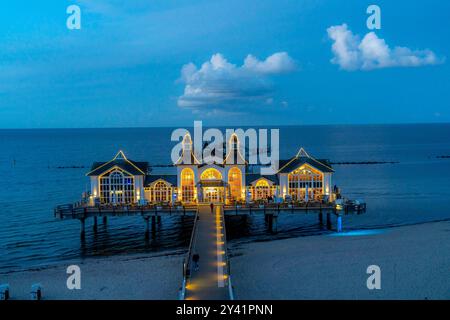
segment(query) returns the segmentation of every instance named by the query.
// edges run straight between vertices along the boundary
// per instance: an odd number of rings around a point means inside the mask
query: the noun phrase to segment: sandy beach
[[[163,255],[134,255],[87,259],[83,262],[66,263],[58,266],[8,274],[0,274],[0,283],[9,283],[11,290],[11,299],[29,299],[31,284],[40,283],[43,289],[43,298],[47,300],[98,299],[133,299],[137,300],[144,299],[156,299],[160,300],[177,299],[182,280],[182,263],[184,255],[179,252],[167,252]],[[72,264],[78,264],[81,269],[81,290],[69,290],[66,285],[67,278],[66,267]]]
[[[371,234],[350,233],[348,234],[304,237],[268,242],[251,243],[234,247],[231,262],[233,283],[237,299],[450,299],[450,222],[439,222],[376,230]],[[366,285],[369,276],[366,272],[368,266],[376,264],[381,268],[381,290],[369,290]]]
[[[360,233],[348,233],[303,237],[281,240],[235,244],[230,247],[232,276],[236,299],[450,299],[450,222],[437,222],[401,227],[373,230]],[[78,263],[82,271],[82,290],[68,290],[66,286],[68,263],[53,267],[0,275],[0,283],[10,283],[12,299],[29,299],[30,284],[38,282],[42,284],[44,299],[176,299],[182,278],[181,269],[183,254],[179,252],[167,252],[163,255],[134,255],[87,259]],[[366,272],[367,266],[376,264],[381,268],[381,290],[368,290],[366,284],[368,276]]]

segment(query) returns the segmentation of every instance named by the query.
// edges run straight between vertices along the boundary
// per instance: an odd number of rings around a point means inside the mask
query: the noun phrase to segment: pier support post
[[[331,219],[331,215],[328,211],[327,216],[327,229],[330,230],[331,230],[332,226]]]
[[[337,220],[337,231],[338,233],[342,232],[342,216],[340,215],[338,215]]]
[[[266,220],[268,224],[268,230],[271,232],[273,232],[273,215],[269,214],[264,215],[266,216]]]
[[[149,217],[144,217],[145,223],[145,239],[148,240],[149,238],[150,229],[149,226]]]
[[[97,219],[96,215],[94,218],[93,216],[94,221],[93,228],[94,233],[96,233],[98,229]]]
[[[107,223],[107,216],[103,216],[103,224],[106,225]]]
[[[278,217],[278,215],[272,215],[272,230],[270,230],[274,233],[277,233]]]
[[[80,218],[79,221],[80,219],[81,227],[80,233],[80,237],[83,241],[85,238],[85,218]]]
[[[157,222],[158,224],[161,223],[161,217],[159,214],[157,217]]]
[[[151,223],[152,231],[154,231],[156,227],[156,216],[152,216],[151,219]]]
[[[322,211],[320,211],[318,216],[319,220],[319,224],[322,225],[323,225],[323,215]]]

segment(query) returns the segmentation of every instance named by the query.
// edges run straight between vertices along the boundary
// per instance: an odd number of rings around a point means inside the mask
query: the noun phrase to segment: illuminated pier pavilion
[[[346,213],[351,206],[359,213],[365,210],[365,204],[342,206],[338,188],[331,188],[333,171],[328,161],[315,159],[302,148],[291,159],[279,161],[278,171],[271,175],[262,175],[254,170],[255,166],[248,163],[244,156],[246,152],[241,149],[237,135],[232,135],[227,143],[226,152],[219,151],[208,145],[202,146],[203,151],[210,147],[212,161],[201,162],[196,155],[190,135],[186,134],[181,144],[179,158],[171,165],[162,167],[167,171],[160,174],[147,162],[138,162],[128,159],[121,150],[112,160],[105,162],[95,162],[88,173],[91,183],[90,191],[83,196],[83,201],[72,204],[59,205],[54,209],[55,216],[61,219],[78,219],[81,224],[81,238],[84,242],[86,220],[92,217],[94,234],[97,232],[97,218],[102,217],[105,228],[108,216],[142,216],[145,222],[145,238],[149,241],[151,232],[153,237],[164,216],[179,215],[183,223],[185,215],[191,215],[194,219],[189,246],[182,264],[183,278],[179,293],[180,299],[234,299],[234,292],[231,280],[231,270],[228,255],[225,216],[239,216],[245,220],[248,215],[263,214],[269,232],[277,232],[278,216],[283,213],[317,213],[319,224],[324,227],[324,214],[326,214],[326,228],[332,230],[332,215],[336,216],[336,232],[342,232],[342,210]],[[203,266],[198,271],[193,267],[193,253],[200,254]]]
[[[91,171],[87,174],[90,178],[91,186],[88,203],[92,205],[125,204],[173,204],[193,205],[201,203],[207,203],[242,204],[254,202],[282,202],[286,201],[301,202],[316,201],[329,202],[335,199],[332,190],[332,176],[334,171],[327,160],[319,160],[312,157],[302,147],[291,159],[279,161],[279,169],[274,175],[263,175],[254,172],[243,155],[237,135],[232,135],[228,143],[230,148],[224,148],[223,155],[216,157],[212,163],[206,164],[199,161],[193,146],[191,138],[188,133],[184,138],[182,144],[181,156],[172,167],[163,168],[168,172],[157,174],[152,171],[148,162],[138,162],[128,159],[121,150],[112,160],[105,162],[97,162],[93,164]]]

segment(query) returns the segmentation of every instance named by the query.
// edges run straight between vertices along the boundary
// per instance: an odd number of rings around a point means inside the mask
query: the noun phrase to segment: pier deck
[[[170,215],[175,214],[179,215],[194,214],[197,210],[196,206],[156,206],[152,205],[142,206],[88,206],[83,205],[77,206],[71,204],[67,205],[63,205],[57,206],[54,210],[55,217],[62,219],[82,219],[90,217],[119,216],[127,216],[138,215],[147,216]]]
[[[216,205],[212,213],[209,205],[199,205],[198,217],[193,244],[189,255],[198,254],[200,258],[199,261],[199,269],[195,270],[192,264],[189,277],[187,281],[185,299],[192,300],[226,300],[230,299],[229,280],[230,277],[227,259],[226,240],[224,221],[224,214],[222,205]]]

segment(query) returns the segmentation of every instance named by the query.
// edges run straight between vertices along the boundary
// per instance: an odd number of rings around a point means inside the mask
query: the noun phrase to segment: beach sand
[[[44,300],[101,299],[162,299],[178,299],[178,292],[182,282],[182,263],[184,255],[179,252],[168,252],[167,254],[158,256],[152,255],[133,255],[86,259],[84,262],[73,262],[62,265],[34,270],[4,274],[0,274],[0,283],[9,283],[11,292],[11,299],[29,299],[31,286],[34,282],[42,285],[43,296]],[[66,284],[67,278],[66,269],[70,264],[78,264],[81,269],[81,290],[68,290]]]
[[[232,281],[237,299],[450,299],[450,222],[437,222],[416,225],[376,230],[371,236],[369,230],[364,233],[349,233],[295,238],[268,242],[250,243],[236,246],[229,252],[235,256],[231,258]],[[369,265],[378,265],[381,269],[381,290],[368,290],[366,283],[369,276],[366,272]]]
[[[230,247],[232,279],[236,299],[450,299],[450,221],[367,231],[363,233],[346,233],[303,237],[280,240],[234,244]],[[79,264],[82,273],[81,290],[68,290],[66,286],[66,267],[72,263],[38,270],[0,274],[0,283],[10,283],[12,299],[29,299],[30,285],[37,282],[43,284],[43,299],[177,299],[182,279],[181,267],[184,255],[180,251],[159,255],[132,255],[87,259]],[[368,276],[366,272],[368,265],[378,265],[381,269],[381,290],[368,290],[366,284]]]

